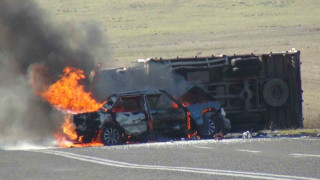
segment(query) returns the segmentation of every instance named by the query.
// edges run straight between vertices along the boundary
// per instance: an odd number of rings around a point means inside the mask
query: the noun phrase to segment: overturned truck
[[[228,119],[230,119],[233,131],[248,130],[275,129],[298,128],[303,127],[302,104],[302,94],[300,70],[300,51],[293,50],[275,53],[262,54],[226,55],[203,57],[181,58],[166,59],[160,58],[152,58],[145,60],[140,60],[131,65],[131,69],[142,69],[147,76],[151,76],[157,66],[165,67],[184,78],[190,87],[196,86],[200,87],[214,98],[219,101],[224,108]],[[123,74],[123,70],[115,69],[113,73]]]

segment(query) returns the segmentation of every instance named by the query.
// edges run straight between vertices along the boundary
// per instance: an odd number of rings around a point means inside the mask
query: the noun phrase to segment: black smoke
[[[1,0],[0,3],[0,143],[9,141],[28,140],[51,137],[60,125],[62,119],[62,114],[54,109],[40,97],[35,94],[30,82],[30,78],[32,75],[35,87],[47,86],[55,82],[60,77],[63,69],[67,66],[72,66],[84,70],[87,76],[94,67],[97,61],[101,61],[107,59],[108,51],[108,47],[103,33],[95,22],[88,22],[80,23],[66,22],[62,24],[57,24],[32,0]],[[42,69],[39,71],[33,71],[36,69]]]

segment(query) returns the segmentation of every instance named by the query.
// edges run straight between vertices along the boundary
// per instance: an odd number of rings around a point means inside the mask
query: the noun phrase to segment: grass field
[[[320,53],[320,0],[258,0],[254,1],[244,0],[90,0],[37,0],[44,9],[58,22],[67,22],[71,21],[80,22],[90,20],[98,21],[108,38],[112,52],[111,59],[119,65],[125,65],[129,62],[139,58],[154,57],[185,57],[197,55],[204,56],[214,54],[266,53],[287,50],[294,48],[301,50],[302,72],[305,127],[311,128],[320,127],[320,74],[320,62],[318,54]]]

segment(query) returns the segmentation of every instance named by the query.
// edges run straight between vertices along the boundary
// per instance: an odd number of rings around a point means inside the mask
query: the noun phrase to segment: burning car
[[[76,131],[80,141],[87,143],[92,141],[100,137],[104,145],[110,145],[119,144],[126,141],[127,137],[145,138],[152,134],[173,135],[187,136],[191,134],[197,134],[202,138],[209,138],[220,132],[226,132],[231,128],[229,120],[225,118],[225,113],[219,102],[215,101],[198,102],[202,99],[208,99],[207,94],[196,87],[190,90],[184,95],[177,100],[163,90],[152,90],[113,94],[107,100],[99,110],[95,112],[77,114],[73,116],[73,121],[76,126]],[[197,93],[196,98],[192,98],[187,94]]]

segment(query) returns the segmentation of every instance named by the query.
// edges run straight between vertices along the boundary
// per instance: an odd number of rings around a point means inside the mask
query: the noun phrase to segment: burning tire
[[[113,125],[109,126],[107,126],[102,132],[101,136],[101,140],[104,144],[105,145],[111,145],[120,144],[122,141],[122,133],[121,129]]]
[[[288,99],[289,95],[289,90],[287,85],[283,80],[279,79],[272,79],[265,84],[263,90],[263,95],[265,102],[271,106],[276,107],[283,106]]]
[[[208,112],[203,115],[203,123],[199,128],[199,133],[201,138],[208,138],[212,137],[218,132],[221,130],[221,126],[220,119],[215,113],[211,112]]]

